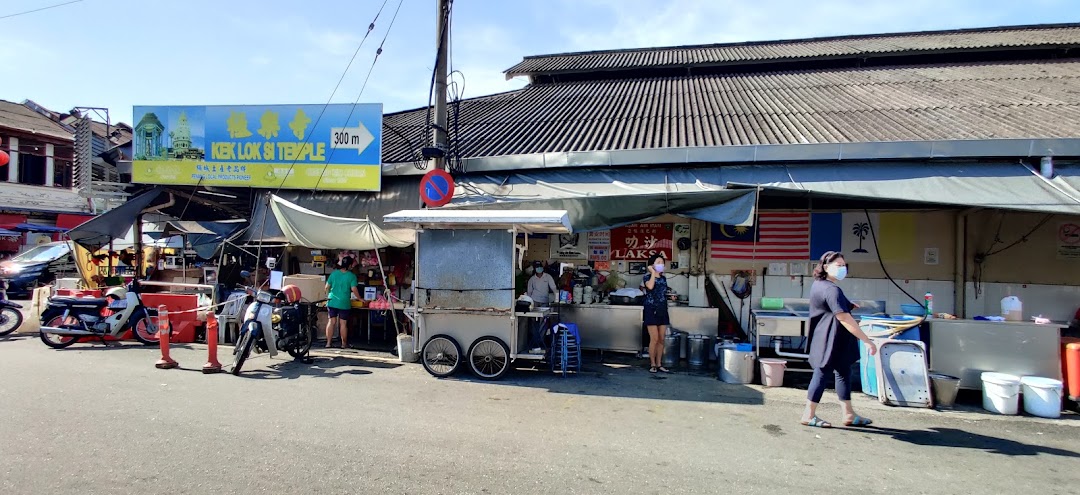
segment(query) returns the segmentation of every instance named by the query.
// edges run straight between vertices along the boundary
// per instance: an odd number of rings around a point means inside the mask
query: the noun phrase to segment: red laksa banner
[[[611,231],[611,260],[643,261],[648,259],[651,255],[659,252],[663,253],[667,260],[672,260],[673,234],[673,223],[639,223],[617,228]]]

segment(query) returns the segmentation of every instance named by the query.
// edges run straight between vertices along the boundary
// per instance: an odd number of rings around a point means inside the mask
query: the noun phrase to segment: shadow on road
[[[1027,444],[1011,440],[978,434],[956,429],[935,427],[928,430],[902,430],[872,427],[851,429],[858,432],[890,436],[896,440],[920,446],[957,448],[979,450],[989,453],[1010,456],[1032,456],[1042,454],[1076,458],[1080,458],[1080,453],[1072,451],[1048,447]]]
[[[242,378],[275,380],[280,379],[294,379],[302,377],[327,378],[335,378],[347,375],[370,375],[372,371],[360,368],[389,369],[398,368],[400,364],[369,360],[358,357],[329,357],[317,356],[312,358],[312,363],[305,363],[301,361],[279,361],[262,368],[245,369],[239,376]],[[230,363],[224,366],[227,372],[231,367]]]
[[[741,385],[723,383],[716,378],[716,371],[707,370],[690,372],[682,370],[669,374],[662,373],[652,374],[648,372],[646,359],[640,359],[627,355],[615,357],[608,354],[602,363],[593,356],[587,356],[582,371],[569,373],[565,376],[552,372],[549,364],[519,364],[518,368],[510,370],[502,380],[490,382],[478,379],[469,372],[467,363],[462,363],[462,369],[452,379],[465,382],[486,383],[512,387],[523,387],[544,389],[552,393],[562,394],[624,398],[669,400],[695,402],[748,405],[764,405],[764,395],[757,390]]]

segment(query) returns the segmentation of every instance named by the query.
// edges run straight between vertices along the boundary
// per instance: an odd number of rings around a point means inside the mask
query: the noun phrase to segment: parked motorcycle
[[[115,287],[108,290],[104,298],[52,297],[41,316],[40,338],[47,346],[57,349],[65,348],[87,337],[96,337],[104,343],[106,335],[117,338],[128,330],[132,330],[135,339],[145,345],[157,345],[158,339],[157,309],[145,307],[140,297],[137,285],[132,283],[129,288]],[[171,323],[167,331],[172,332]]]
[[[300,307],[301,291],[296,285],[288,285],[279,290],[255,290],[247,287],[248,292],[255,292],[255,301],[249,305],[245,312],[234,354],[233,375],[238,375],[253,350],[257,353],[269,352],[271,357],[276,356],[279,350],[283,350],[297,360],[305,359],[312,345],[312,333],[303,316],[304,310]]]
[[[16,331],[21,325],[23,321],[23,317],[21,312],[22,306],[16,303],[9,301],[6,292],[6,281],[0,280],[0,337],[8,335]]]

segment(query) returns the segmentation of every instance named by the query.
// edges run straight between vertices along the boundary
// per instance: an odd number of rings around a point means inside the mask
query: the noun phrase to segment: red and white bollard
[[[179,367],[179,363],[170,357],[169,315],[166,305],[159,305],[158,310],[158,320],[157,324],[161,357],[154,366],[159,369],[171,369]]]
[[[218,335],[219,327],[217,318],[213,312],[208,312],[206,322],[207,327],[206,332],[206,336],[208,347],[208,362],[203,366],[202,371],[205,374],[218,373],[222,371],[222,366],[217,357]]]

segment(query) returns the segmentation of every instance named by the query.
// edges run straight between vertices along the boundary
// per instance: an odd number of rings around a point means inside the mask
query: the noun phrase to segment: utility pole
[[[433,139],[434,147],[441,151],[434,159],[435,169],[446,170],[448,112],[447,114],[447,67],[449,31],[449,12],[451,0],[437,0],[436,34],[437,52],[437,61],[434,92],[435,93],[433,127]]]

